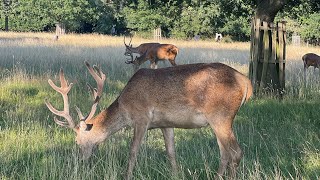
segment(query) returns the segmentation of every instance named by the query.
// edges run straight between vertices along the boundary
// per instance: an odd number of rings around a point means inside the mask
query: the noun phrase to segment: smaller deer
[[[135,72],[139,69],[139,66],[148,60],[150,61],[150,68],[153,69],[157,69],[157,65],[158,61],[162,61],[167,60],[171,63],[172,66],[176,66],[175,59],[177,55],[179,50],[178,49],[175,45],[169,44],[158,44],[160,45],[155,45],[151,48],[145,53],[139,57],[136,57],[134,61],[133,58],[133,56],[131,56],[131,61],[127,60],[126,63],[129,64],[131,63],[134,64],[134,68]]]
[[[304,75],[306,78],[306,70],[309,66],[313,66],[314,67],[314,71],[317,67],[319,70],[320,64],[320,56],[316,55],[318,54],[310,53],[306,53],[308,54],[305,54],[302,58],[304,65]]]
[[[136,47],[132,47],[131,40],[132,42],[132,36],[128,45],[127,43],[126,45],[125,40],[125,36],[124,39],[124,44],[126,48],[124,55],[127,56],[132,56],[132,53],[136,53],[140,55],[142,55],[153,46],[155,45],[159,45],[161,43],[143,43]]]

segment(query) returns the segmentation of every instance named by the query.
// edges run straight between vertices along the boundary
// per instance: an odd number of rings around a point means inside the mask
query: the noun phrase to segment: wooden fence
[[[154,40],[158,42],[162,39],[161,28],[159,27],[155,29],[154,30],[154,34],[153,32],[154,36]]]
[[[65,24],[61,23],[56,23],[56,36],[59,36],[65,34]]]
[[[271,23],[263,22],[258,19],[254,19],[252,22],[251,36],[250,57],[249,76],[252,82],[254,89],[255,94],[265,93],[266,92],[273,92],[282,97],[285,87],[285,70],[286,48],[286,31],[285,22]]]

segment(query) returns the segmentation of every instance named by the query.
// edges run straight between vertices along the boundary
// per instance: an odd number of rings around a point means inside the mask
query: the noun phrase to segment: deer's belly
[[[150,114],[150,119],[151,121],[149,127],[152,128],[199,128],[207,126],[208,124],[207,118],[205,117],[203,113],[199,112],[194,112],[186,110],[181,112],[167,111],[164,112],[155,110]]]

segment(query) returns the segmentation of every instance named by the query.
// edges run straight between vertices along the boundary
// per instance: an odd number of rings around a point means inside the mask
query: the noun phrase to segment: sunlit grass
[[[93,80],[87,72],[83,63],[86,59],[92,64],[99,64],[107,75],[107,81],[103,98],[100,107],[101,111],[115,100],[133,73],[131,66],[124,63],[125,59],[124,52],[123,37],[114,37],[99,35],[62,35],[58,41],[52,41],[53,34],[43,33],[8,33],[0,32],[0,112],[0,179],[122,179],[125,173],[129,146],[132,135],[132,130],[128,129],[121,130],[99,147],[94,156],[89,162],[82,162],[79,157],[78,149],[74,142],[74,133],[68,129],[59,127],[53,122],[53,115],[44,104],[44,99],[48,98],[56,108],[62,108],[62,100],[60,95],[50,88],[47,82],[49,78],[58,83],[58,69],[63,68],[69,82],[73,82],[74,86],[70,94],[71,112],[75,117],[74,105],[79,106],[83,111],[88,111],[91,105],[91,99],[85,85],[87,81],[94,85]],[[254,99],[240,109],[235,121],[235,132],[244,153],[238,172],[238,179],[319,179],[320,159],[319,147],[320,87],[318,71],[308,70],[306,88],[303,87],[303,76],[301,56],[305,53],[313,52],[320,54],[320,48],[288,46],[286,73],[286,95],[282,102],[272,98]],[[189,130],[176,129],[175,134],[177,157],[180,170],[177,177],[172,177],[169,163],[165,152],[162,134],[158,129],[149,131],[141,148],[134,173],[135,179],[213,179],[219,164],[219,152],[217,144],[210,128]],[[244,74],[248,73],[249,43],[219,43],[208,41],[181,41],[168,39],[161,42],[166,43],[172,43],[179,47],[180,51],[177,57],[177,63],[181,64],[201,62],[223,62],[235,68]],[[135,38],[131,41],[134,45],[153,41]],[[169,63],[160,63],[160,67],[169,66]],[[147,62],[143,67],[149,67]]]

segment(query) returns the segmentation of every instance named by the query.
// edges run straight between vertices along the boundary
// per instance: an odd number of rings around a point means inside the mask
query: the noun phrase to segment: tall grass
[[[107,85],[100,108],[105,108],[114,101],[133,73],[133,68],[125,63],[123,38],[98,35],[69,35],[63,36],[57,41],[52,41],[52,35],[39,33],[0,33],[0,175],[0,179],[122,179],[126,171],[126,166],[132,133],[130,129],[122,130],[111,137],[97,149],[93,158],[88,162],[82,162],[79,157],[79,153],[74,141],[74,133],[70,130],[59,127],[52,121],[53,117],[42,101],[47,98],[57,107],[62,108],[62,98],[50,88],[46,81],[50,78],[57,82],[57,75],[60,68],[64,68],[67,79],[75,84],[70,94],[71,107],[78,106],[84,110],[89,109],[91,100],[84,83],[93,81],[86,71],[83,61],[87,60],[92,64],[99,64],[107,75]],[[235,132],[241,146],[244,151],[244,157],[241,162],[238,174],[238,179],[320,179],[320,127],[319,118],[320,97],[319,72],[309,69],[307,75],[307,87],[303,86],[304,82],[301,57],[304,53],[311,52],[320,54],[320,48],[288,46],[286,70],[286,97],[280,102],[275,99],[266,97],[253,100],[241,108],[236,118],[234,126]],[[189,130],[175,129],[177,159],[180,169],[177,177],[172,177],[169,163],[166,156],[161,132],[157,130],[149,131],[141,148],[134,174],[135,179],[212,179],[218,167],[219,161],[219,150],[213,134],[210,128]],[[223,62],[246,74],[248,70],[249,50],[249,43],[232,43],[228,44],[205,41],[196,42],[191,41],[163,40],[163,43],[172,43],[181,48],[176,60],[178,64],[202,62]],[[151,40],[138,39],[134,38],[132,44],[137,45],[142,42],[151,42]],[[161,65],[161,67],[170,66],[168,62]],[[75,115],[74,108],[71,113]],[[148,67],[147,63],[143,66]]]

